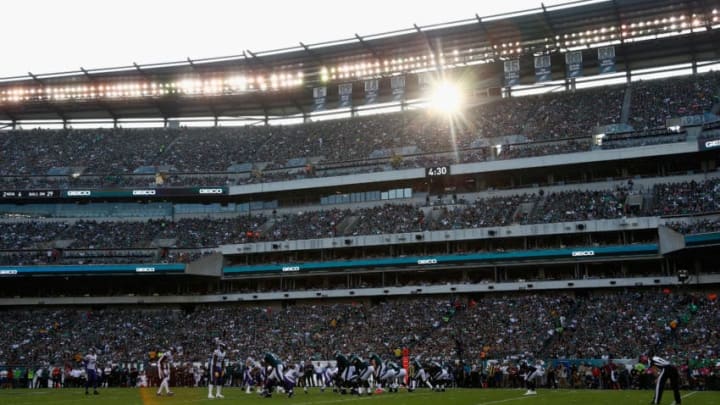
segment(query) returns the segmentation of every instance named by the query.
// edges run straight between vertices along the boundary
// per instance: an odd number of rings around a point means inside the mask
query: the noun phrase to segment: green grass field
[[[0,390],[0,405],[90,404],[97,405],[158,405],[209,404],[291,404],[296,405],[327,404],[400,405],[415,405],[430,404],[437,405],[456,404],[461,405],[524,404],[576,404],[581,405],[610,404],[615,405],[648,404],[652,398],[652,391],[538,390],[538,395],[534,397],[525,397],[522,390],[471,389],[455,389],[442,393],[419,391],[411,393],[404,392],[360,397],[352,396],[343,396],[330,392],[321,393],[315,389],[308,394],[298,390],[296,396],[290,399],[283,395],[274,394],[270,399],[261,398],[255,394],[249,395],[237,388],[224,389],[225,399],[207,400],[207,390],[199,388],[176,388],[174,397],[157,397],[154,389],[121,389],[103,389],[98,396],[86,396],[83,389],[41,390]],[[697,405],[720,405],[720,392],[704,392],[682,391],[683,403]],[[669,404],[673,401],[672,392],[665,391],[662,404]]]

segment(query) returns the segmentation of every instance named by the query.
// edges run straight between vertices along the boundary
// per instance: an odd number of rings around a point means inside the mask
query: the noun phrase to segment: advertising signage
[[[228,195],[228,188],[224,186],[210,186],[208,187],[174,188],[148,188],[126,189],[102,189],[82,188],[61,190],[55,189],[25,190],[0,190],[0,200],[29,200],[84,199],[111,198],[136,198],[169,197],[184,197],[217,196]]]

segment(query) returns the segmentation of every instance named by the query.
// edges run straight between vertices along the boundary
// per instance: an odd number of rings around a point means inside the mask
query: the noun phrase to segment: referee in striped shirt
[[[679,405],[681,404],[681,398],[679,388],[680,384],[679,377],[679,373],[677,367],[672,364],[667,360],[661,357],[651,354],[649,357],[649,367],[655,366],[661,371],[657,379],[657,383],[652,404],[660,404],[666,381],[669,379],[674,395],[675,400],[674,404]]]

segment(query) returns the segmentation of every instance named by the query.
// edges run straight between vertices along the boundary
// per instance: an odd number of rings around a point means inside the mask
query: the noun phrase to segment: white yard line
[[[680,397],[683,399],[689,397],[698,393],[698,391],[693,391],[689,393]]]
[[[487,405],[504,403],[509,402],[518,401],[526,399],[531,398],[531,396],[521,396],[523,397],[512,398],[501,400],[492,401],[488,402],[484,402],[476,404],[477,405]]]
[[[353,401],[370,400],[379,396],[373,395],[371,396],[364,396],[362,397],[352,396],[348,398],[334,399],[335,400],[318,401],[294,403],[294,405],[302,405],[325,404],[341,403],[346,402]],[[408,393],[407,395],[411,397],[420,397],[431,396],[431,393],[420,394],[414,393]],[[298,398],[298,395],[296,393],[295,398]]]

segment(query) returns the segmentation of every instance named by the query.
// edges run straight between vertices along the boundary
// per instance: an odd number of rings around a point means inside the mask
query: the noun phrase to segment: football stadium
[[[261,403],[472,404],[720,404],[720,0],[583,0],[388,32],[225,57],[0,78],[0,405]]]

